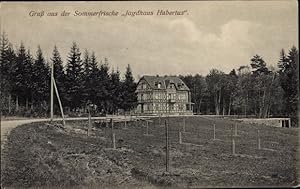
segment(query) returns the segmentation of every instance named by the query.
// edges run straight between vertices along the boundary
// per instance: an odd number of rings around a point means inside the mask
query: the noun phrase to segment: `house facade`
[[[192,114],[192,109],[191,94],[189,89],[186,85],[180,78],[172,76],[144,76],[139,80],[136,91],[138,98],[138,104],[136,110],[136,114],[147,115],[175,114]]]

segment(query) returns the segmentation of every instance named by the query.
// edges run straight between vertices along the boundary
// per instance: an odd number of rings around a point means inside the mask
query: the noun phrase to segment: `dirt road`
[[[42,118],[44,119],[29,119],[13,120],[9,120],[1,121],[1,150],[2,148],[4,143],[10,131],[14,128],[21,125],[29,123],[44,121],[50,121],[50,119]],[[108,116],[106,117],[92,117],[93,120],[108,119],[112,118],[113,119],[124,119],[125,117],[123,116]],[[82,120],[86,120],[89,118],[83,117],[78,117],[74,118],[68,118],[64,119],[67,121]],[[60,118],[56,118],[58,119],[54,119],[54,121],[59,121],[63,120]],[[128,115],[126,118],[128,119],[129,117]],[[134,117],[133,115],[132,117]]]
[[[23,120],[15,120],[1,121],[1,150],[2,148],[2,147],[10,131],[14,128],[20,125],[34,122],[44,121],[48,121],[50,119],[25,119]]]

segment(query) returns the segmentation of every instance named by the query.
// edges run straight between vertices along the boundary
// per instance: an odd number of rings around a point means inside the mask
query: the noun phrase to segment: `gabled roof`
[[[161,89],[165,89],[172,83],[174,83],[176,88],[176,90],[188,90],[189,92],[189,89],[185,83],[178,77],[174,76],[150,76],[146,75],[142,77],[138,83],[142,80],[144,79],[149,85],[151,89],[157,89],[157,90]],[[162,87],[158,88],[158,84],[162,85],[160,86]]]

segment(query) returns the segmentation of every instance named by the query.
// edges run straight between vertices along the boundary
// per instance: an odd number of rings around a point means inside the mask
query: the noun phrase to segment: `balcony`
[[[176,103],[176,100],[174,99],[170,99],[169,98],[168,103]]]

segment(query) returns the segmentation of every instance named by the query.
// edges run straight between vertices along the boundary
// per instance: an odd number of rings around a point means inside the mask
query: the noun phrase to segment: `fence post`
[[[110,121],[111,125],[111,135],[112,139],[113,149],[115,149],[115,135],[113,127],[114,127],[113,123],[113,119],[111,117]]]
[[[235,125],[235,136],[238,136],[237,131],[237,122]]]
[[[179,144],[182,144],[182,134],[179,130]]]
[[[259,128],[257,131],[258,144],[258,148],[260,151],[261,147],[260,134]]]
[[[217,139],[215,137],[215,124],[213,124],[213,140]]]
[[[148,121],[146,119],[146,135],[149,135],[148,130]]]
[[[231,131],[232,145],[232,154],[235,155],[235,140],[233,134],[233,124],[231,127]]]
[[[185,129],[186,131],[185,126],[186,128],[185,116],[183,119],[183,132],[186,132]]]
[[[109,127],[108,119],[107,121],[105,118],[104,122],[105,120],[105,136],[106,138],[107,130]]]
[[[169,138],[168,127],[167,120],[165,120],[165,124],[166,134],[166,172],[169,172]]]
[[[91,116],[89,111],[88,120],[88,127],[87,136],[90,136],[91,122]]]
[[[115,138],[115,133],[113,133],[112,136],[113,149],[116,149]]]
[[[111,125],[111,130],[113,133],[114,122],[113,124],[113,119],[112,118],[110,119]]]

